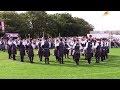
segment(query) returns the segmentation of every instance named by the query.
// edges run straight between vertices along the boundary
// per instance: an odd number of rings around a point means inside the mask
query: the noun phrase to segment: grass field
[[[69,57],[72,59],[65,59],[65,64],[61,65],[57,63],[54,56],[52,55],[53,51],[51,50],[50,64],[48,65],[44,64],[44,59],[42,63],[40,63],[39,58],[36,53],[38,52],[35,52],[35,56],[34,61],[36,63],[31,64],[28,59],[26,55],[25,58],[25,62],[20,62],[19,51],[16,58],[17,60],[15,61],[8,59],[8,55],[7,52],[4,52],[0,51],[0,79],[115,79],[119,78],[120,80],[120,49],[116,48],[110,50],[109,59],[103,62],[101,62],[98,64],[95,63],[95,59],[93,57],[92,62],[90,65],[84,59],[84,57],[81,57],[80,64],[79,66],[76,66],[72,58],[73,57]]]

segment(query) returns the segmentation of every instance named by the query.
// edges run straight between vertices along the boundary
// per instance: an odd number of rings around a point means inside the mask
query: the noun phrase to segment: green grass
[[[81,57],[80,64],[79,66],[76,66],[72,58],[73,57],[69,57],[72,59],[65,59],[65,64],[61,65],[56,62],[55,57],[52,55],[53,53],[52,49],[51,51],[50,64],[48,65],[45,64],[43,59],[42,63],[40,63],[39,58],[37,55],[37,53],[35,50],[35,55],[34,62],[36,62],[32,64],[30,63],[29,62],[28,58],[29,57],[25,56],[25,62],[20,62],[19,51],[16,58],[17,60],[15,61],[8,59],[8,55],[7,52],[4,52],[0,51],[0,79],[118,79],[116,78],[120,79],[120,49],[116,48],[110,50],[109,59],[103,62],[101,62],[98,64],[95,63],[95,59],[93,57],[92,61],[93,62],[89,65],[85,59],[84,61],[84,57]]]

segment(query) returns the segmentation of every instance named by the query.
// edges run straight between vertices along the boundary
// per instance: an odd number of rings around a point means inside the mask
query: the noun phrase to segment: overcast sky
[[[117,31],[116,30],[120,31],[120,11],[109,11],[109,15],[107,16],[103,16],[103,13],[106,11],[47,11],[48,14],[62,13],[66,12],[71,14],[73,17],[77,17],[82,18],[94,26],[96,28],[93,30],[97,31],[110,30],[114,31],[113,30]],[[22,10],[21,12],[23,12]]]

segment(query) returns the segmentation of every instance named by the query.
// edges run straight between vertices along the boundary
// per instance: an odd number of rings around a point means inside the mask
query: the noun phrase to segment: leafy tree
[[[28,34],[30,34],[32,38],[38,37],[42,37],[43,35],[43,31],[45,36],[58,37],[59,33],[64,37],[73,36],[78,36],[78,35],[82,36],[87,34],[94,29],[94,27],[86,21],[84,19],[76,17],[72,17],[72,15],[68,13],[64,13],[60,14],[57,13],[52,15],[53,14],[48,14],[44,11],[28,11],[25,13],[23,13],[19,14],[14,11],[3,11],[5,12],[0,12],[0,19],[5,21],[5,31],[8,32],[19,33],[23,38],[28,37]],[[1,35],[2,35],[2,31],[0,34]]]

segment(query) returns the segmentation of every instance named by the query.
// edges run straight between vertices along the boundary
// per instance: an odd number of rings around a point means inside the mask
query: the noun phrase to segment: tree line
[[[14,11],[3,11],[5,12],[0,12],[0,20],[4,20],[5,24],[5,32],[8,33],[19,33],[22,38],[26,38],[30,34],[32,38],[41,37],[43,36],[43,32],[44,34],[44,36],[55,37],[58,37],[59,35],[63,37],[78,36],[83,36],[87,34],[91,31],[93,31],[94,27],[86,21],[84,19],[76,17],[72,17],[72,15],[68,13],[64,13],[60,14],[59,13],[53,14],[48,14],[44,11],[28,11],[24,13],[18,13]],[[1,28],[0,30],[0,35],[2,36],[4,33],[3,34]]]

